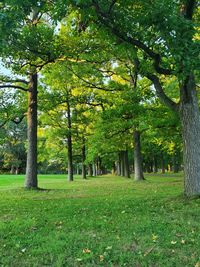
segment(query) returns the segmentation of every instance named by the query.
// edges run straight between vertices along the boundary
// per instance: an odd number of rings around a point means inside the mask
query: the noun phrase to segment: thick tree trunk
[[[27,119],[28,127],[27,131],[28,145],[27,157],[26,170],[25,187],[28,188],[37,188],[38,186],[37,173],[37,73],[35,73],[30,75],[30,79],[28,95],[28,108]]]
[[[144,180],[143,170],[142,157],[141,153],[140,136],[140,132],[135,130],[133,136],[134,134],[134,172],[135,180],[137,181]]]
[[[85,163],[86,157],[86,149],[84,144],[82,147],[82,178],[85,179],[86,179],[86,167]]]
[[[180,117],[182,125],[183,147],[184,174],[184,189],[186,196],[193,196],[200,195],[200,114],[199,110],[197,94],[195,88],[195,84],[194,79],[191,75],[185,82],[185,83],[181,89]]]
[[[68,97],[66,102],[67,104],[67,122],[68,130],[67,141],[68,157],[68,181],[73,181],[73,160],[72,143],[71,128],[71,118],[70,107],[69,100]]]

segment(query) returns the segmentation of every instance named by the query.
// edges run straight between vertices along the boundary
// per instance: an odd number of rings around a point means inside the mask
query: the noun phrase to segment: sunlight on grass
[[[0,176],[0,261],[0,266],[138,266],[194,266],[200,262],[199,248],[200,244],[200,199],[191,201],[184,199],[181,194],[183,185],[181,175],[176,176],[166,175],[146,175],[146,181],[138,183],[126,178],[110,176],[92,177],[85,181],[76,176],[74,183],[68,183],[65,175],[40,175],[39,180],[39,186],[45,190],[31,191],[23,189],[24,176]]]

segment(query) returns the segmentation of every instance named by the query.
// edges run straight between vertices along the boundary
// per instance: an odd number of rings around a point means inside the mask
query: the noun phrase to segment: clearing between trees
[[[183,183],[182,174],[145,175],[146,180],[141,182],[135,182],[131,179],[121,177],[107,176],[96,177],[85,180],[81,179],[77,176],[74,183],[66,183],[66,175],[41,175],[39,180],[42,190],[26,190],[22,188],[24,180],[23,176],[0,175],[0,266],[55,266],[59,267],[64,266],[121,266],[200,266],[200,256],[199,252],[200,242],[200,199],[196,198],[191,201],[181,195]]]

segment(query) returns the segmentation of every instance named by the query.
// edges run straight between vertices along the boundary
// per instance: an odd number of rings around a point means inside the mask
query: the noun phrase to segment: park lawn
[[[106,176],[91,178],[85,181],[77,177],[73,183],[66,182],[66,175],[39,175],[39,186],[45,190],[23,190],[23,176],[0,176],[0,266],[24,267],[56,266],[76,267],[83,266],[87,267],[94,266],[126,266],[131,267],[142,266],[177,266],[191,266],[200,267],[200,199],[187,200],[182,196],[183,184],[181,175],[146,175],[146,182],[135,182],[131,179],[111,176]]]

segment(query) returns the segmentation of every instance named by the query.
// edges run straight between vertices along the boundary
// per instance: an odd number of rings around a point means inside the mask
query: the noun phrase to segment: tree
[[[86,17],[90,21],[96,22],[104,28],[108,30],[109,34],[116,37],[116,42],[123,42],[131,47],[135,47],[136,53],[131,55],[139,60],[139,73],[147,78],[152,82],[161,101],[171,109],[179,114],[182,127],[185,181],[184,184],[184,191],[187,196],[200,195],[200,140],[198,137],[200,134],[200,118],[196,88],[197,71],[199,68],[199,62],[197,59],[199,54],[198,29],[197,24],[199,8],[196,0],[176,1],[167,0],[157,1],[142,1],[138,0],[134,1],[109,1],[105,5],[105,1],[99,0],[93,0],[86,3],[80,2],[76,5]],[[180,97],[179,102],[174,102],[165,92],[165,77],[174,77],[179,85],[179,89]]]
[[[38,79],[38,73],[42,68],[45,65],[55,60],[58,50],[55,49],[55,25],[52,24],[48,15],[51,11],[48,1],[9,1],[4,1],[1,5],[1,33],[2,31],[0,50],[5,65],[11,69],[15,75],[22,75],[29,78],[27,80],[18,78],[10,79],[6,77],[1,77],[1,84],[0,88],[11,88],[20,89],[28,92],[28,103],[27,120],[28,124],[27,131],[28,144],[27,157],[26,172],[25,187],[30,188],[38,188],[37,173],[37,101]]]

